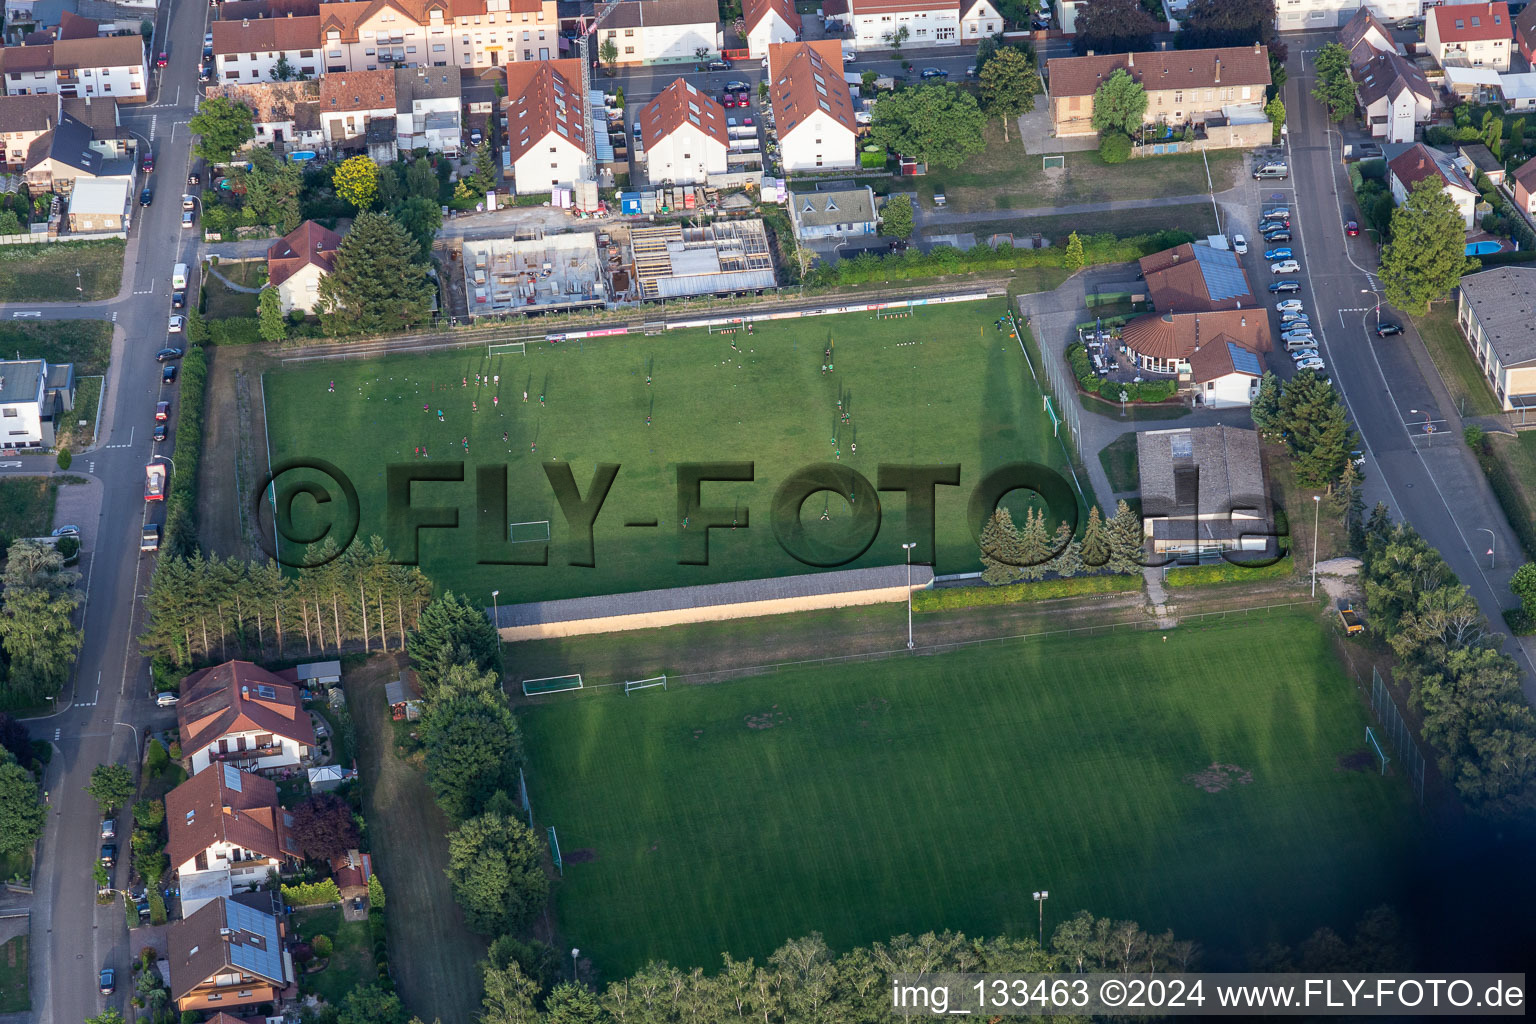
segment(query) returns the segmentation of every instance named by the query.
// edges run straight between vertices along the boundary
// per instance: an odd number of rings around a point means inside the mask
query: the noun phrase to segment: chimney
[[[248,29],[250,24],[250,22],[248,18],[242,20],[242,27]]]
[[[1127,53],[1127,67],[1134,67],[1134,53]]]
[[[1215,59],[1214,72],[1215,70],[1215,79],[1214,77],[1215,84],[1220,84],[1221,80],[1221,63],[1219,57]]]
[[[1257,55],[1260,53],[1261,49],[1260,43],[1256,41],[1254,45],[1254,54]]]
[[[1085,55],[1089,57],[1095,56],[1095,51],[1091,49],[1087,50]]]

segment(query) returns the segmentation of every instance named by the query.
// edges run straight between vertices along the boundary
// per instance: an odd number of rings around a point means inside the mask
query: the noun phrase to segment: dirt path
[[[383,694],[385,684],[399,675],[395,657],[375,655],[362,666],[345,671],[343,684],[356,727],[358,763],[375,863],[387,895],[388,937],[392,966],[401,997],[409,1010],[427,1020],[438,1018],[444,1024],[472,1024],[482,992],[478,966],[486,951],[486,943],[467,929],[444,872],[448,859],[446,835],[451,826],[434,800],[422,774],[400,760],[394,751],[393,728]]]

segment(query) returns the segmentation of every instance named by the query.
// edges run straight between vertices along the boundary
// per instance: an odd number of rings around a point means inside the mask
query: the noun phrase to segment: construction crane
[[[591,27],[582,34],[582,102],[584,141],[586,160],[584,167],[586,176],[593,181],[597,180],[595,161],[595,139],[591,100],[592,70],[597,33],[601,25],[613,14],[619,5],[619,0],[611,0],[605,3],[599,2],[594,5],[595,12]]]

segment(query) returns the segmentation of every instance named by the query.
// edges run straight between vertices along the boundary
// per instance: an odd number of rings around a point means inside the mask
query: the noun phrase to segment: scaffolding
[[[470,314],[494,312],[533,312],[604,304],[607,297],[604,268],[599,256],[595,235],[588,233],[571,233],[524,239],[500,239],[465,241],[463,251],[467,304]]]
[[[631,249],[636,279],[642,299],[655,299],[749,291],[775,287],[772,258],[762,220],[725,221],[703,227],[672,225],[634,228],[631,234]]]

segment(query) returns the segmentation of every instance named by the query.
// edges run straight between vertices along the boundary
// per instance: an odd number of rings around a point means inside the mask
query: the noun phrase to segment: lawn
[[[338,1006],[354,988],[372,983],[377,976],[367,921],[344,921],[341,909],[335,906],[316,909],[296,911],[292,919],[298,935],[304,942],[311,942],[316,935],[326,935],[333,940],[333,953],[325,970],[312,974],[300,974],[301,988],[305,994],[314,994]]]
[[[953,169],[930,167],[928,174],[916,181],[923,204],[929,205],[935,192],[945,192],[947,208],[962,211],[1001,211],[1113,200],[1155,200],[1209,193],[1205,162],[1199,153],[1143,158],[1116,165],[1103,163],[1096,150],[1067,153],[1063,170],[1046,172],[1039,154],[1027,154],[1016,132],[1005,142],[998,122],[989,120],[986,130],[986,150]],[[1210,178],[1219,193],[1232,185],[1243,158],[1241,151],[1209,152]],[[1090,230],[1111,230],[1110,221]]]
[[[0,946],[0,1014],[21,1013],[30,1010],[29,983],[28,975],[29,965],[29,936],[23,935],[14,938]]]
[[[1412,852],[1422,839],[1411,795],[1400,778],[1341,770],[1340,758],[1359,751],[1366,715],[1331,651],[1327,633],[1307,612],[1280,612],[1256,620],[1181,627],[1168,635],[1130,631],[1083,640],[986,645],[937,656],[806,668],[717,686],[679,687],[627,697],[612,689],[551,700],[520,711],[530,760],[530,795],[538,825],[556,827],[566,867],[555,905],[559,934],[616,977],[653,958],[714,969],[722,951],[760,958],[788,938],[819,930],[833,948],[948,927],[974,935],[1035,934],[1034,888],[1050,887],[1046,930],[1081,908],[1201,941],[1209,963],[1232,963],[1273,939],[1295,942],[1320,924],[1350,922],[1364,909],[1403,894]]]
[[[1524,536],[1536,535],[1536,432],[1522,431],[1513,439],[1493,435],[1489,439],[1490,450],[1503,467],[1505,476],[1519,495],[1526,521]],[[1520,511],[1506,508],[1506,514],[1512,518],[1519,515]],[[1529,553],[1535,558],[1536,553]]]
[[[460,530],[420,530],[421,567],[441,585],[487,602],[492,589],[507,603],[816,572],[784,552],[771,525],[773,493],[798,469],[857,471],[874,484],[882,465],[960,464],[962,485],[937,487],[935,539],[939,572],[966,572],[979,566],[968,506],[973,487],[992,469],[1025,460],[1065,468],[1019,346],[992,328],[1002,301],[919,309],[910,318],[878,321],[863,313],[762,325],[754,334],[712,335],[697,331],[530,346],[527,354],[488,358],[484,349],[269,371],[264,380],[272,458],[319,457],[336,464],[358,487],[363,536],[382,535],[401,558],[408,542],[390,534],[385,513],[386,463],[426,472],[463,458],[462,436],[471,439],[463,483],[415,484],[413,507],[458,505]],[[584,554],[572,539],[545,473],[569,467],[582,494],[588,494],[596,463],[621,466],[594,530],[596,571],[569,564]],[[677,479],[680,463],[751,462],[754,481],[703,484],[702,505],[716,509],[725,526],[705,532],[700,511],[689,513],[694,530],[683,530]],[[904,496],[888,492],[872,544],[848,568],[898,563],[909,532]],[[852,517],[846,500],[829,493],[804,502],[802,521],[811,543],[837,550]],[[477,564],[477,560],[538,557],[542,543],[501,544],[508,523],[553,522],[548,566]],[[476,507],[476,467],[506,466],[511,495],[505,515],[488,500]],[[297,504],[295,537],[317,528],[308,498]],[[679,564],[699,550],[707,533],[709,565]],[[483,509],[491,540],[480,546],[474,530]],[[499,376],[499,385],[476,387],[476,373]],[[1023,490],[1009,499],[1022,522]],[[624,523],[647,521],[659,530],[626,529]],[[821,371],[829,344],[834,353],[832,372]],[[542,541],[542,525],[526,532]]]
[[[54,477],[0,477],[0,549],[19,538],[47,536],[51,532],[59,481]]]
[[[1139,491],[1138,453],[1135,433],[1127,433],[1121,435],[1100,451],[1098,457],[1112,487],[1117,493]]]
[[[1006,214],[1000,214],[998,221],[989,223],[988,230],[1011,230],[1017,235],[1037,233],[1056,240],[1064,239],[1075,230],[1081,235],[1109,232],[1121,237],[1170,230],[1182,230],[1201,236],[1217,233],[1217,221],[1210,201],[1179,204],[1153,203],[1143,207],[1106,213],[1068,214],[1034,217],[1018,220],[1006,220]]]
[[[8,358],[41,358],[51,363],[73,363],[77,377],[104,374],[108,368],[111,352],[112,325],[104,320],[68,320],[64,321],[11,321],[0,323],[0,350]],[[0,257],[5,249],[18,247],[0,247]]]
[[[1455,301],[1447,301],[1432,308],[1428,315],[1413,320],[1435,365],[1451,396],[1463,410],[1463,415],[1494,415],[1500,412],[1500,408],[1471,350],[1457,327]]]
[[[101,241],[22,245],[0,247],[0,301],[91,301],[112,298],[119,291],[122,281],[124,242],[116,239]]]
[[[257,313],[258,295],[234,291],[212,272],[204,275],[205,316],[211,320],[255,317]],[[254,260],[249,262],[219,263],[213,269],[235,284],[250,287],[260,287],[267,281],[267,266],[265,260]]]
[[[68,447],[74,452],[78,452],[89,446],[95,439],[96,421],[104,376],[90,376],[77,379],[74,410],[60,426],[56,435],[56,442],[59,447]]]

